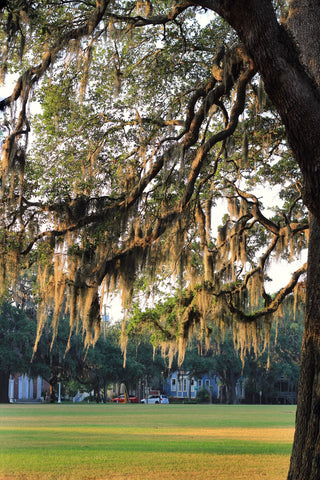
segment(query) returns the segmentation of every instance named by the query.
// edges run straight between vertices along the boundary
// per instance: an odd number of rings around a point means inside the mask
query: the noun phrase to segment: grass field
[[[294,429],[295,406],[233,406],[211,405],[139,405],[135,404],[79,405],[14,405],[0,405],[0,480],[29,480],[33,479],[58,480],[143,480],[203,480],[207,479],[224,480],[285,480],[288,467]]]

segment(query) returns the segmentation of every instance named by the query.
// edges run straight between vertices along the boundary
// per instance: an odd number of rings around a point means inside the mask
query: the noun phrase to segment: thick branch
[[[194,6],[196,2],[190,1],[186,1],[173,6],[169,13],[165,15],[158,15],[146,17],[143,17],[139,15],[134,17],[130,16],[122,15],[118,15],[107,11],[107,17],[111,19],[131,25],[134,27],[141,27],[149,25],[164,25],[174,20],[183,12],[190,7]]]
[[[227,295],[227,302],[230,312],[237,315],[237,320],[246,323],[252,323],[261,318],[276,312],[279,307],[284,300],[294,289],[297,284],[300,277],[307,272],[307,262],[302,267],[293,273],[291,278],[288,284],[283,288],[279,291],[271,303],[264,308],[250,314],[247,314],[233,305],[231,295]]]

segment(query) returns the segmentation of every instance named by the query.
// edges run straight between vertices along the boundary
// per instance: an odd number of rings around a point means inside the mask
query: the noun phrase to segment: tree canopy
[[[81,317],[89,343],[99,322],[101,298],[114,288],[123,292],[124,305],[128,307],[144,286],[144,296],[156,295],[178,281],[180,291],[184,291],[174,326],[166,317],[161,320],[162,341],[173,349],[179,336],[181,361],[187,336],[195,324],[207,328],[207,319],[234,325],[242,351],[249,340],[256,344],[262,326],[270,327],[270,315],[296,286],[305,266],[294,274],[290,283],[272,299],[265,291],[266,265],[275,256],[292,257],[304,247],[308,224],[301,197],[301,177],[286,145],[285,133],[278,115],[272,108],[253,63],[227,24],[193,2],[61,2],[9,2],[2,10],[2,35],[7,45],[2,68],[19,75],[12,94],[0,102],[6,136],[3,146],[2,181],[1,279],[4,288],[14,283],[22,267],[38,268],[37,286],[39,322],[38,340],[51,309],[55,329],[66,297],[72,331]],[[260,196],[266,182],[272,187],[282,182],[285,174],[286,181],[280,193],[282,200],[272,211],[264,211]],[[218,232],[214,234],[216,211],[224,198],[228,203],[229,213],[220,222]],[[33,101],[42,106],[39,114],[27,108]],[[10,111],[6,108],[16,103],[16,108]],[[31,132],[32,142],[26,145]]]

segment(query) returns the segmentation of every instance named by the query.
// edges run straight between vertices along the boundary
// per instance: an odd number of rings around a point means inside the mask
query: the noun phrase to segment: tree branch
[[[293,273],[291,278],[288,284],[278,292],[274,299],[271,302],[271,303],[264,308],[250,314],[247,314],[233,305],[231,296],[227,294],[227,298],[226,298],[228,307],[231,313],[237,315],[237,320],[246,323],[253,323],[258,319],[266,316],[276,312],[279,307],[284,300],[294,289],[297,284],[300,277],[307,272],[307,262],[302,267]]]
[[[129,24],[135,27],[141,27],[151,25],[164,25],[174,20],[183,12],[190,7],[195,6],[195,2],[191,1],[186,1],[173,6],[169,13],[166,15],[159,15],[147,17],[138,16],[134,16],[119,15],[109,12],[105,13],[108,18]]]

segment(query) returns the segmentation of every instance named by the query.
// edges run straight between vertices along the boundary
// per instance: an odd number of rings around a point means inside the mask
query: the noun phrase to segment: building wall
[[[215,398],[218,394],[218,385],[216,376],[203,375],[200,379],[190,378],[187,372],[180,371],[176,371],[169,376],[167,384],[165,390],[167,395],[178,398],[188,398],[195,399],[197,395],[198,390],[205,387],[209,392],[212,388],[212,393]]]
[[[39,401],[42,397],[42,393],[50,391],[50,387],[48,383],[39,376],[35,378],[30,378],[25,374],[17,374],[13,375],[10,375],[8,390],[9,398],[10,402],[21,401]]]
[[[169,376],[165,390],[165,393],[169,396],[177,398],[184,398],[195,399],[199,390],[205,388],[208,392],[212,391],[212,395],[213,399],[218,399],[223,398],[222,392],[222,388],[226,388],[221,386],[218,377],[215,375],[204,374],[202,377],[197,379],[193,378],[190,379],[188,373],[183,371],[176,371]],[[235,394],[238,401],[245,399],[245,382],[242,376],[240,377],[237,382],[235,389]]]

